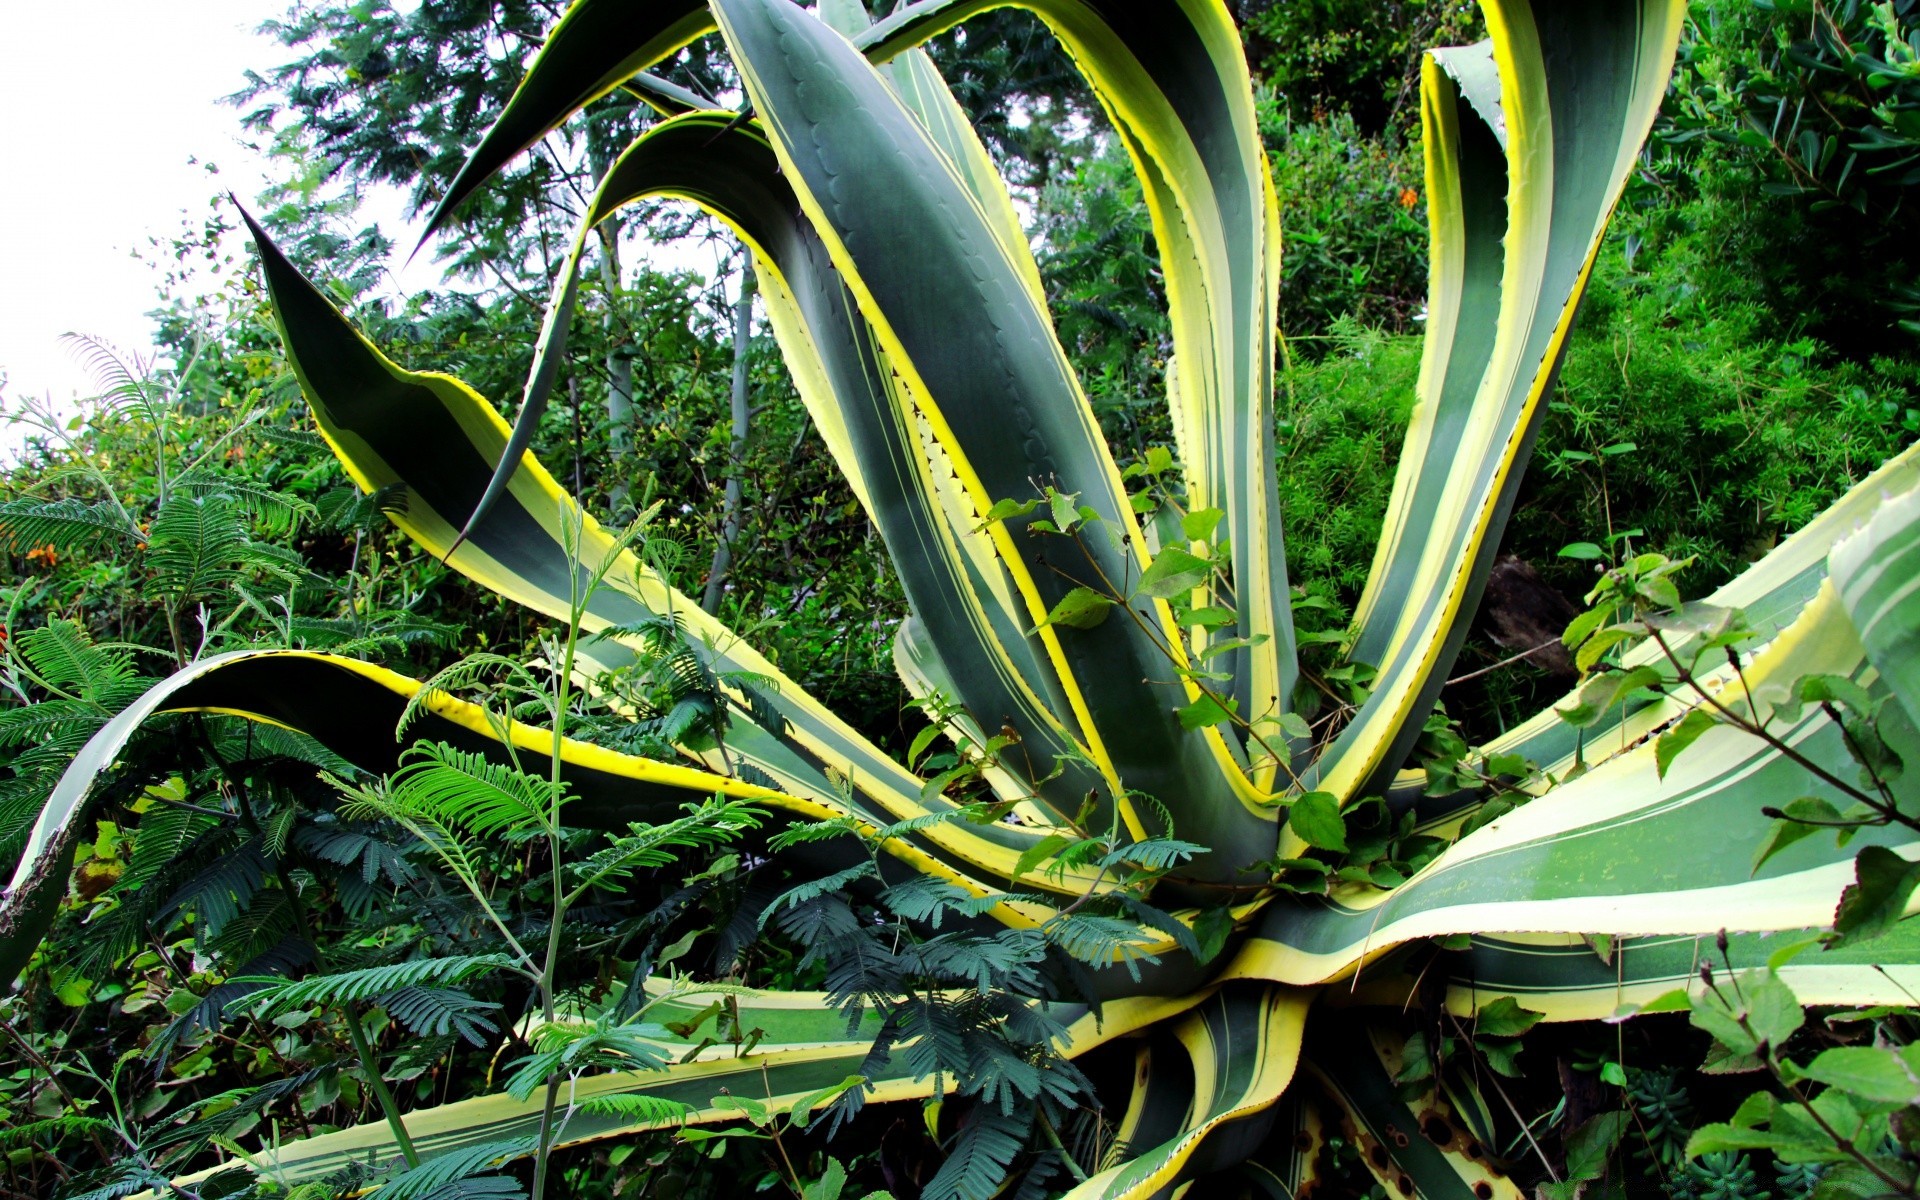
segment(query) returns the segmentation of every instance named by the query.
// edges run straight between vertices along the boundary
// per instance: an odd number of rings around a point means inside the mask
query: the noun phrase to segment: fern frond
[[[505,955],[491,954],[416,960],[289,981],[275,977],[235,976],[229,982],[265,985],[245,999],[248,1010],[264,1020],[285,1012],[321,1006],[373,1001],[408,988],[455,985],[512,966],[514,961]]]
[[[34,1149],[44,1149],[75,1137],[97,1133],[112,1133],[113,1127],[110,1122],[96,1118],[68,1114],[9,1127],[0,1127],[0,1152]]]
[[[1127,865],[1150,871],[1166,870],[1194,856],[1208,852],[1208,847],[1172,838],[1152,838],[1125,844],[1109,852],[1098,860],[1098,865],[1103,868]]]
[[[411,986],[401,988],[383,997],[380,1005],[396,1020],[417,1035],[442,1037],[455,1034],[477,1047],[484,1047],[499,1028],[486,1014],[499,1010],[500,1004],[479,999],[453,988]]]
[[[509,765],[493,762],[478,752],[463,752],[443,743],[426,743],[407,750],[401,768],[391,778],[388,793],[391,804],[481,838],[501,834],[510,838],[530,837],[547,829],[567,799],[564,782],[556,792],[554,781],[519,771]]]
[[[440,1154],[398,1174],[372,1194],[373,1200],[428,1200],[431,1196],[449,1200],[441,1191],[453,1185],[480,1183],[474,1177],[483,1175],[510,1161],[528,1156],[537,1150],[538,1138],[532,1136],[490,1141]],[[490,1187],[482,1191],[467,1191],[465,1195],[497,1197],[525,1195],[518,1183],[511,1180],[499,1180],[511,1186],[511,1191]]]
[[[796,909],[810,901],[840,891],[852,883],[864,878],[876,876],[877,871],[872,861],[864,861],[819,879],[798,885],[781,894],[760,914],[760,927],[764,929],[768,920],[783,909]]]
[[[923,1190],[923,1200],[991,1200],[1004,1184],[1012,1164],[1023,1148],[1029,1131],[1030,1117],[1026,1112],[1008,1115],[983,1105],[975,1109],[961,1130],[944,1162]]]
[[[134,667],[131,651],[123,646],[97,646],[80,623],[63,618],[50,620],[43,627],[19,633],[15,641],[19,652],[35,672],[55,687],[74,694],[108,714],[117,710],[146,690]]]
[[[188,472],[177,479],[175,485],[180,491],[193,496],[221,495],[234,500],[257,522],[263,531],[273,536],[290,535],[303,519],[317,515],[314,506],[301,499],[226,473],[201,470]]]
[[[470,654],[427,678],[407,703],[397,724],[396,733],[403,734],[420,712],[437,698],[452,698],[456,689],[483,682],[491,671],[497,671],[513,684],[537,692],[541,685],[524,663],[517,658],[490,652]]]
[[[104,723],[105,717],[96,707],[80,701],[72,701],[56,698],[29,705],[23,705],[0,710],[0,749],[66,738],[76,734],[89,736]]]
[[[69,498],[50,501],[23,499],[0,502],[0,548],[18,553],[49,544],[62,554],[85,553],[105,544],[130,546],[138,542],[138,532],[129,526],[125,516],[118,507],[108,502],[90,503],[78,499]]]
[[[687,815],[670,822],[651,826],[631,824],[627,835],[617,837],[575,869],[582,889],[629,876],[634,870],[666,866],[678,858],[677,850],[712,849],[735,840],[742,832],[759,827],[762,813],[747,801],[715,797],[696,806],[689,805]]]
[[[675,1101],[653,1096],[634,1094],[617,1094],[591,1097],[578,1102],[577,1107],[590,1114],[616,1117],[635,1123],[658,1125],[681,1120],[694,1110],[689,1106]]]
[[[244,911],[263,884],[267,873],[267,864],[257,840],[250,839],[229,852],[222,854],[174,893],[162,910],[161,917],[168,920],[191,907],[199,922],[198,935],[205,938],[217,938],[225,925]]]
[[[1140,979],[1140,963],[1158,963],[1158,958],[1143,948],[1146,938],[1141,926],[1121,919],[1085,913],[1062,913],[1048,920],[1041,928],[1042,934],[1074,959],[1099,969],[1118,963],[1125,966],[1133,978]]]

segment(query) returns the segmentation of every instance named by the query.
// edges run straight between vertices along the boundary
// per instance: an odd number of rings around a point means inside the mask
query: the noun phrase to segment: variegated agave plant
[[[1732,961],[1752,963],[1829,922],[1859,844],[1902,841],[1896,827],[1866,831],[1851,849],[1807,838],[1752,870],[1766,807],[1830,789],[1767,742],[1718,725],[1662,773],[1650,737],[1681,714],[1684,697],[1614,712],[1582,735],[1547,711],[1483,750],[1532,759],[1558,787],[1468,834],[1398,888],[1345,884],[1325,899],[1276,892],[1268,864],[1301,851],[1286,818],[1296,796],[1378,797],[1450,837],[1481,803],[1472,791],[1437,798],[1406,762],[1464,635],[1518,486],[1591,261],[1665,89],[1685,6],[1682,0],[1484,0],[1491,41],[1430,54],[1422,76],[1432,280],[1418,404],[1347,656],[1377,668],[1368,696],[1337,735],[1318,744],[1284,716],[1299,677],[1276,496],[1271,393],[1282,241],[1240,40],[1220,0],[920,0],[871,27],[853,0],[823,0],[818,16],[785,0],[578,0],[446,197],[443,213],[550,130],[616,86],[641,88],[666,112],[607,172],[558,289],[516,430],[459,380],[404,370],[367,343],[256,229],[286,350],[324,433],[362,488],[406,487],[403,530],[476,581],[551,617],[566,613],[575,573],[612,543],[589,519],[576,556],[562,534],[578,507],[525,450],[558,365],[586,230],[624,205],[655,196],[688,199],[733,226],[752,248],[774,330],[812,419],[889,547],[912,607],[896,656],[911,688],[952,698],[958,737],[1004,721],[1021,745],[989,778],[1027,823],[933,822],[886,844],[901,866],[990,897],[1086,802],[1140,836],[1172,834],[1209,850],[1184,867],[1179,902],[1232,912],[1228,949],[1203,966],[1177,939],[1143,928],[1151,968],[1097,973],[1102,1008],[1057,1006],[1069,1055],[1137,1033],[1142,1057],[1116,1160],[1074,1194],[1145,1197],[1255,1155],[1282,1181],[1301,1178],[1294,1131],[1347,1123],[1393,1195],[1516,1195],[1462,1131],[1435,1142],[1388,1082],[1396,1041],[1354,1005],[1313,1007],[1326,985],[1393,980],[1395,958],[1421,939],[1472,937],[1447,963],[1443,1004],[1460,1018],[1510,998],[1554,1021],[1599,1018],[1693,979],[1700,940],[1730,926]],[[1035,11],[1067,46],[1131,155],[1153,213],[1177,351],[1168,394],[1186,510],[1220,512],[1217,528],[1144,527],[1053,329],[1030,248],[989,159],[918,44],[984,10],[1009,3]],[[1887,735],[1913,758],[1919,612],[1920,501],[1920,458],[1906,453],[1709,600],[1745,611],[1767,639],[1724,700],[1766,711],[1800,673],[1835,672],[1893,697]],[[584,811],[627,820],[721,791],[807,818],[848,813],[879,827],[951,806],[637,561],[625,561],[586,613],[590,630],[678,612],[716,668],[768,675],[771,718],[735,726],[728,762],[658,763],[573,744],[564,767]],[[195,663],[139,701],[87,746],[41,820],[3,910],[9,938],[33,937],[70,852],[69,824],[135,724],[162,711],[221,710],[301,728],[372,771],[393,766],[392,717],[418,685],[379,668],[321,654],[251,651]],[[672,1096],[719,1120],[710,1098],[728,1086],[787,1101],[853,1074],[867,1049],[816,996],[743,1001],[778,1045],[584,1082],[582,1092]],[[1807,1002],[1900,1001],[1920,985],[1920,937],[1899,929],[1862,950],[1802,954],[1782,971]],[[751,116],[703,110],[645,69],[717,27],[744,81]],[[531,1130],[537,1107],[499,1095],[412,1114],[424,1154]],[[272,1157],[292,1180],[391,1151],[377,1123],[277,1148]],[[1784,732],[1804,760],[1851,772],[1840,729],[1813,708]],[[478,748],[494,735],[470,708],[436,700],[427,735]],[[870,1083],[874,1100],[922,1097],[939,1085],[898,1058]],[[1022,878],[1061,907],[1101,881],[1085,869]],[[565,1127],[568,1141],[621,1133],[622,1117],[579,1112]],[[1050,904],[1004,903],[989,915],[1012,925],[1046,922]],[[1064,516],[1027,505],[1047,488],[1074,498]],[[1035,534],[1047,519],[1087,523],[1078,540]],[[1308,1071],[1319,1081],[1305,1101],[1283,1093]],[[1618,939],[1604,961],[1581,935]],[[587,651],[617,667],[616,641]],[[1191,719],[1207,703],[1236,720]],[[1101,603],[1071,596],[1098,578]]]

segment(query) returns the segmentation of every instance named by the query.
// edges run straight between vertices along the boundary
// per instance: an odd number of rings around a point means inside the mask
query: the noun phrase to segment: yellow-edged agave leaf
[[[1264,643],[1214,659],[1235,674],[1232,695],[1247,716],[1273,718],[1289,704],[1296,666],[1276,489],[1271,390],[1280,257],[1278,212],[1255,126],[1249,77],[1239,36],[1223,4],[1095,3],[1074,0],[925,0],[890,15],[861,40],[874,57],[888,56],[990,8],[1012,6],[1031,10],[1056,34],[1095,93],[1133,159],[1152,219],[1167,290],[1180,387],[1170,397],[1191,510],[1215,507],[1226,513],[1221,534],[1232,541],[1236,635]],[[1271,788],[1279,765],[1255,753],[1257,782]]]
[[[406,485],[406,507],[392,518],[415,542],[484,586],[548,616],[565,616],[574,579],[613,552],[612,541],[529,455],[498,502],[455,550],[456,530],[484,493],[509,434],[505,423],[491,405],[451,376],[410,372],[392,363],[346,322],[256,226],[254,231],[291,364],[326,435],[357,484],[369,491],[395,483]],[[921,799],[923,781],[900,766],[630,553],[625,552],[590,601],[582,627],[589,633],[672,613],[716,673],[743,672],[767,681],[763,693],[782,726],[765,730],[743,718],[729,736],[727,752],[788,791],[836,810],[850,801],[856,814],[879,825],[954,808],[944,798]],[[1021,852],[1040,835],[1028,828],[951,821],[917,832],[914,837],[958,870],[1001,880],[1010,876]],[[616,639],[586,643],[582,657],[602,668],[618,667],[632,658]],[[569,553],[564,531],[577,520],[583,527],[578,554]],[[1070,891],[1085,886],[1070,871],[1057,883]]]
[[[1188,873],[1208,880],[1234,880],[1269,850],[1273,821],[1229,756],[1218,728],[1190,729],[1174,716],[1178,698],[1198,695],[1178,669],[1178,636],[1164,602],[1142,594],[1126,601],[1129,612],[1089,628],[1060,628],[1044,620],[1075,588],[1093,585],[1126,595],[1145,567],[1142,540],[1114,463],[1047,319],[940,150],[865,60],[802,9],[765,0],[717,0],[721,29],[795,194],[982,515],[999,500],[1037,498],[1037,481],[1068,495],[1095,518],[1079,538],[1038,542],[1027,536],[1033,514],[993,522],[992,532],[1072,705],[1082,738],[1113,786],[1127,789],[1119,801],[1136,829],[1149,828],[1130,793],[1143,792],[1168,812],[1184,837],[1213,847]]]
[[[1418,404],[1397,475],[1380,550],[1357,612],[1352,658],[1378,668],[1372,695],[1323,760],[1317,786],[1346,798],[1387,783],[1419,730],[1462,640],[1497,545],[1601,235],[1664,93],[1685,5],[1679,0],[1533,5],[1490,0],[1485,6],[1500,83],[1499,115],[1504,126],[1504,168],[1487,153],[1500,141],[1439,62],[1422,73],[1434,275]],[[1505,232],[1500,232],[1487,192],[1505,182]]]
[[[1804,839],[1753,868],[1770,823],[1759,810],[1811,795],[1850,804],[1836,788],[1758,737],[1723,723],[1709,730],[1661,776],[1651,741],[1618,756],[1463,838],[1405,885],[1388,893],[1370,889],[1342,894],[1318,907],[1271,906],[1237,971],[1296,984],[1339,978],[1409,938],[1480,932],[1607,933],[1617,935],[1706,934],[1722,928],[1761,932],[1817,927],[1831,920],[1836,899],[1853,875],[1852,857],[1863,844],[1885,844],[1911,857],[1920,847],[1900,826],[1863,830],[1846,849],[1825,838]],[[1829,583],[1794,623],[1746,662],[1744,684],[1723,688],[1719,701],[1744,713],[1748,688],[1766,719],[1803,673],[1834,674],[1877,688],[1864,652]],[[1855,772],[1842,731],[1816,705],[1774,722],[1774,732],[1801,755],[1836,777]],[[1895,750],[1908,757],[1920,752],[1911,726],[1884,730]],[[1920,800],[1920,782],[1908,775],[1890,785],[1902,805]]]
[[[1450,969],[1446,1007],[1462,1017],[1507,996],[1550,1021],[1600,1020],[1653,1003],[1677,990],[1702,993],[1701,964],[1719,971],[1759,968],[1802,947],[1774,969],[1805,1005],[1861,1006],[1887,1002],[1904,991],[1920,991],[1920,929],[1909,921],[1868,943],[1827,949],[1813,945],[1821,931],[1817,927],[1760,933],[1730,933],[1724,957],[1712,933],[1609,939],[1564,935],[1479,934]]]
[[[1306,1065],[1328,1105],[1321,1118],[1358,1148],[1362,1161],[1390,1196],[1440,1200],[1519,1200],[1525,1194],[1489,1161],[1491,1154],[1468,1122],[1457,1117],[1447,1099],[1431,1090],[1420,1099],[1418,1111],[1400,1096],[1395,1080],[1403,1065],[1404,1039],[1382,1021],[1369,1021],[1349,1010],[1320,1016]]]
[[[1024,785],[1007,798],[1032,798],[1057,819],[1104,782],[1059,714],[1069,711],[1051,667],[1029,646],[1022,614],[1011,607],[1012,586],[976,516],[957,520],[943,503],[935,464],[923,452],[914,405],[803,213],[763,134],[722,114],[691,114],[662,124],[635,142],[610,168],[586,220],[589,227],[626,204],[648,197],[671,196],[690,200],[732,225],[753,249],[774,328],[807,406],[887,543],[919,620],[938,626],[939,677],[949,697],[973,711],[996,714],[1021,740],[1012,761],[1023,768]],[[572,284],[564,278],[556,292],[564,298]]]
[[[547,36],[539,54],[497,120],[457,174],[428,222],[429,233],[442,224],[470,195],[513,158],[536,143],[565,118],[600,97],[636,80],[645,69],[714,29],[712,16],[703,0],[654,0],[641,4],[615,0],[573,4]]]
[[[1888,497],[1920,488],[1920,445],[1907,448],[1856,485],[1830,507],[1728,583],[1703,598],[1703,605],[1740,610],[1756,633],[1769,638],[1792,622],[1818,592],[1828,573],[1829,554],[1845,538],[1876,513]],[[1568,707],[1577,697],[1577,690],[1476,750],[1484,755],[1516,754],[1539,765],[1548,774],[1560,778],[1572,767],[1577,753],[1590,765],[1636,745],[1677,714],[1672,704],[1617,706],[1591,728],[1580,730],[1560,718],[1555,709]],[[1457,821],[1478,797],[1465,795],[1417,798],[1424,823]],[[1650,642],[1633,647],[1620,661],[1627,668],[1657,663],[1664,657],[1658,646]],[[1396,780],[1394,792],[1418,796],[1427,784],[1424,772],[1409,771]],[[1668,635],[1675,652],[1685,655],[1700,634],[1687,632]],[[1715,680],[1724,681],[1730,669],[1722,664],[1711,673]]]
[[[1220,1165],[1245,1157],[1245,1148],[1232,1147],[1235,1133],[1250,1134],[1254,1145],[1267,1130],[1262,1115],[1275,1104],[1295,1073],[1311,994],[1295,989],[1230,984],[1176,1022],[1170,1033],[1141,1052],[1133,1094],[1117,1135],[1129,1149],[1129,1161],[1101,1172],[1067,1193],[1068,1200],[1148,1200]],[[1165,1060],[1177,1056],[1186,1059],[1175,1068]]]
[[[728,1044],[707,1048],[695,1058],[663,1069],[600,1073],[563,1082],[561,1097],[566,1116],[555,1145],[567,1146],[655,1128],[740,1120],[740,1108],[715,1102],[726,1095],[754,1099],[776,1114],[855,1075],[865,1077],[867,1102],[921,1099],[955,1087],[953,1078],[914,1077],[906,1054],[896,1054],[879,1066],[868,1059],[870,1040],[841,1038],[812,1044],[764,1045],[744,1055]],[[502,1093],[409,1112],[404,1122],[420,1155],[427,1157],[537,1133],[545,1096],[522,1101]],[[248,1160],[263,1175],[293,1183],[322,1178],[349,1166],[390,1167],[401,1158],[391,1130],[384,1122],[373,1122],[295,1142],[269,1146]],[[1122,1000],[1106,1003],[1098,1016],[1082,1005],[1053,1005],[1053,1016],[1069,1030],[1068,1044],[1079,1054],[1197,1007],[1219,1006],[1203,991],[1182,997]],[[583,1102],[620,1095],[646,1096],[683,1103],[693,1111],[673,1123],[641,1123]],[[755,1021],[806,1021],[796,1010],[823,1007],[825,998],[819,993],[760,993],[740,998],[741,1011]],[[1258,1027],[1276,1039],[1268,1056],[1281,1059],[1288,1075],[1297,1049],[1302,1001]],[[693,1047],[683,1039],[661,1041],[662,1050],[678,1056]],[[177,1182],[190,1183],[221,1168],[213,1168]],[[1294,1049],[1284,1049],[1289,1016]],[[1232,1007],[1244,1019],[1250,1015],[1243,1004]],[[1276,1072],[1268,1068],[1260,1078],[1271,1083]],[[1266,987],[1249,992],[1286,992]]]
[[[394,771],[405,743],[396,738],[396,723],[422,686],[416,680],[358,660],[305,651],[239,651],[194,663],[155,687],[99,731],[75,759],[32,828],[20,863],[0,903],[0,968],[15,973],[38,941],[61,895],[89,799],[139,725],[163,713],[218,713],[271,723],[305,734],[361,769],[377,774]],[[569,789],[568,821],[583,826],[621,830],[631,822],[670,819],[681,804],[719,794],[751,799],[804,820],[844,816],[843,808],[684,765],[654,761],[567,739],[562,748],[562,777]],[[407,735],[505,759],[493,725],[481,708],[437,693],[424,702]],[[912,868],[985,896],[982,884],[905,839],[894,838],[886,846]],[[515,722],[506,727],[512,742],[523,754],[551,754],[552,733]],[[1045,908],[1022,904],[999,914],[1016,925],[1031,925],[1049,915]]]
[[[1887,500],[1861,530],[1835,548],[1830,559],[1833,584],[1870,660],[1911,724],[1920,723],[1920,488]]]

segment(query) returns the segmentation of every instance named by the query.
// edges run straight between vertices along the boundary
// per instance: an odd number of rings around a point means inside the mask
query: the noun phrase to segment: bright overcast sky
[[[150,352],[148,310],[157,307],[157,271],[131,255],[150,239],[179,233],[183,214],[204,215],[209,198],[226,188],[251,201],[266,182],[260,159],[246,148],[238,111],[219,101],[241,87],[247,67],[263,69],[283,60],[288,52],[252,29],[285,9],[282,0],[71,0],[54,4],[0,0],[0,367],[9,400],[48,393],[62,400],[91,391],[90,380],[60,339],[67,331],[87,332],[134,352]]]

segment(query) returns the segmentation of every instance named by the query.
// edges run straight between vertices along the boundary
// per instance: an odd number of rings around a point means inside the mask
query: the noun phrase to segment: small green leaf
[[[1774,821],[1773,826],[1756,853],[1753,865],[1754,874],[1771,857],[1796,842],[1821,831],[1826,824],[1842,820],[1842,814],[1829,802],[1821,797],[1799,797],[1782,809],[1783,817]]]
[[[1704,707],[1696,707],[1688,711],[1679,721],[1656,740],[1655,755],[1657,774],[1662,780],[1674,759],[1708,730],[1719,724],[1715,715]]]
[[[837,1159],[829,1157],[826,1161],[826,1166],[820,1179],[803,1185],[802,1192],[803,1200],[839,1200],[847,1182],[847,1175],[845,1169]]]
[[[1746,1006],[1749,1027],[1768,1045],[1778,1048],[1804,1024],[1805,1014],[1791,988],[1775,973],[1768,971],[1742,975],[1740,985]]]
[[[1233,625],[1238,617],[1232,609],[1216,606],[1203,606],[1186,611],[1180,618],[1180,623],[1210,629]]]
[[[1192,591],[1206,582],[1213,568],[1209,562],[1177,546],[1167,546],[1162,549],[1143,573],[1136,592],[1163,599],[1169,599]]]
[[[1868,846],[1856,857],[1856,881],[1843,891],[1836,913],[1832,946],[1853,946],[1884,934],[1902,919],[1907,903],[1920,881],[1920,864],[1910,862],[1885,847]]]
[[[1072,589],[1056,603],[1047,616],[1031,633],[1051,625],[1063,625],[1077,629],[1089,630],[1097,627],[1105,622],[1115,604],[1113,600],[1087,587],[1080,586]]]
[[[1202,910],[1193,922],[1192,929],[1200,949],[1197,959],[1202,964],[1209,962],[1218,956],[1225,947],[1234,929],[1234,919],[1230,909],[1224,906]]]
[[[1625,671],[1608,671],[1590,678],[1581,688],[1577,701],[1572,706],[1555,710],[1566,723],[1584,728],[1594,724],[1617,703],[1633,691],[1659,683],[1663,677],[1653,667],[1641,666]]]
[[[1226,514],[1219,508],[1209,507],[1191,511],[1182,518],[1182,529],[1189,541],[1205,541],[1211,538],[1215,529]]]
[[[1582,644],[1602,625],[1606,622],[1611,614],[1612,605],[1604,605],[1599,608],[1591,609],[1576,616],[1568,625],[1562,637],[1563,645],[1570,649],[1574,649]]]
[[[1559,556],[1585,561],[1601,560],[1604,556],[1604,550],[1598,545],[1591,542],[1577,542],[1565,546],[1558,551]]]
[[[1212,693],[1203,693],[1190,704],[1174,710],[1183,729],[1194,730],[1220,724],[1231,720],[1237,708],[1237,701],[1230,699],[1224,703]]]
[[[1017,861],[1013,873],[1013,878],[1017,879],[1031,871],[1041,863],[1073,843],[1075,839],[1061,834],[1052,834],[1041,839],[1023,852]]]
[[[852,1075],[837,1083],[808,1094],[795,1102],[790,1111],[789,1122],[797,1128],[806,1128],[814,1111],[823,1105],[836,1100],[844,1093],[864,1086],[867,1081],[864,1076]]]
[[[1078,493],[1062,493],[1050,488],[1046,492],[1053,523],[1061,533],[1069,532],[1081,522],[1081,516],[1077,505]]]
[[[1332,793],[1314,791],[1302,794],[1293,801],[1288,813],[1288,827],[1311,847],[1344,853],[1348,848],[1345,827],[1337,800]]]
[[[1624,1111],[1600,1113],[1575,1129],[1566,1139],[1566,1180],[1579,1181],[1598,1179],[1605,1173],[1607,1162],[1627,1128],[1630,1114]]]
[[[1895,1051],[1888,1048],[1861,1046],[1835,1048],[1824,1051],[1802,1070],[1805,1076],[1874,1102],[1906,1105],[1920,1102],[1920,1082]]]
[[[1010,499],[1002,499],[993,504],[983,519],[980,528],[984,528],[987,524],[1012,518],[1029,515],[1038,509],[1041,502],[1037,500],[1017,501]]]
[[[1528,1031],[1543,1018],[1545,1014],[1522,1008],[1512,996],[1502,996],[1479,1010],[1474,1027],[1476,1036],[1489,1037],[1517,1037]]]

